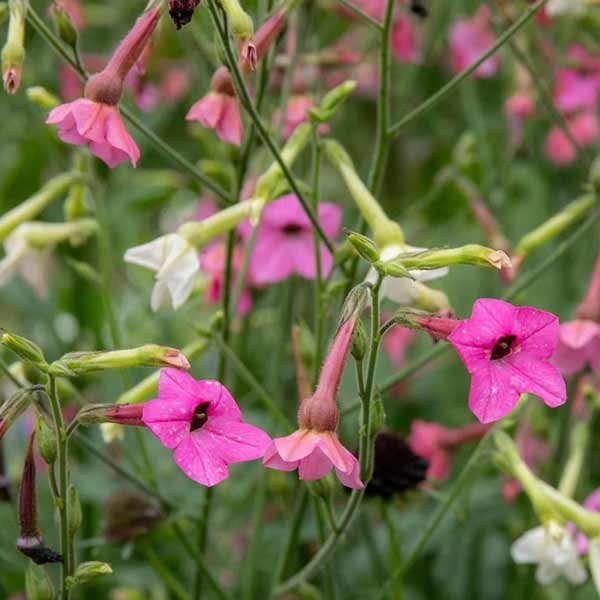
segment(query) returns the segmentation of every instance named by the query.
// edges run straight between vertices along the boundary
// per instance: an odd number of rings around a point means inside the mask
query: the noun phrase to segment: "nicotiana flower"
[[[599,128],[598,119],[594,111],[587,110],[566,118],[566,126],[572,137],[581,147],[586,147],[594,143],[599,135]],[[544,143],[544,149],[547,156],[551,161],[558,165],[567,165],[573,162],[577,155],[577,148],[573,145],[571,141],[560,127],[554,125],[549,132]]]
[[[302,401],[298,415],[299,429],[287,437],[275,438],[265,452],[263,463],[266,467],[286,471],[298,470],[300,480],[314,480],[322,478],[334,468],[339,481],[347,487],[361,490],[364,486],[360,479],[360,466],[355,456],[341,444],[335,432],[339,416],[336,405],[336,395],[351,342],[357,317],[352,317],[341,325],[323,365],[315,393]]]
[[[136,22],[131,30],[119,45],[103,70],[91,76],[85,86],[84,97],[59,106],[51,111],[46,122],[57,125],[59,138],[67,144],[88,145],[92,153],[112,168],[128,159],[136,166],[140,153],[138,147],[126,130],[119,113],[118,104],[122,96],[124,80],[143,52],[158,22],[161,10],[156,7],[145,12]]]
[[[270,440],[269,436],[261,429],[243,422],[240,409],[227,389],[220,382],[208,380],[195,380],[188,374],[176,369],[163,369],[160,373],[158,385],[158,398],[144,404],[142,420],[166,448],[173,449],[173,460],[189,478],[205,486],[214,486],[228,477],[228,464],[253,460],[263,457]]]
[[[517,307],[500,300],[482,298],[474,303],[471,318],[460,322],[447,339],[454,347],[472,377],[469,395],[469,408],[483,424],[501,419],[513,409],[522,393],[528,393],[538,396],[550,407],[557,407],[566,401],[565,383],[559,372],[550,362],[558,342],[558,318],[553,314],[530,307]]]
[[[177,309],[182,306],[192,291],[194,280],[199,270],[200,266],[197,250],[185,239],[180,235],[173,233],[158,238],[148,243],[128,249],[124,256],[125,261],[141,266],[156,272],[155,278],[156,282],[153,289],[151,299],[151,307],[155,312],[164,303],[170,300],[173,308]]]
[[[457,428],[448,428],[436,423],[417,420],[411,424],[411,429],[408,441],[411,450],[428,461],[427,479],[443,481],[450,475],[452,455],[455,450],[464,444],[481,438],[488,430],[489,426],[478,424],[471,424]]]
[[[314,279],[316,272],[314,247],[312,227],[309,219],[295,195],[291,194],[281,197],[268,204],[263,211],[250,264],[250,275],[254,285],[261,286],[281,281],[294,274],[307,279]],[[318,207],[317,214],[320,225],[329,239],[334,239],[340,230],[341,220],[341,210],[336,204],[321,202]],[[321,271],[324,277],[328,274],[333,264],[333,258],[323,243],[320,244]],[[241,228],[241,233],[244,238],[249,237],[251,228],[250,223],[244,223]]]
[[[581,584],[587,579],[587,573],[579,558],[576,546],[573,537],[566,528],[553,521],[545,527],[539,526],[526,532],[514,542],[511,548],[511,555],[514,561],[519,564],[537,564],[536,579],[541,585],[549,585],[558,579],[561,575],[568,579],[572,584]]]
[[[391,38],[390,36],[391,49],[394,56],[400,63],[415,64],[421,62],[421,52],[419,47],[420,43],[418,33],[411,19],[407,16],[402,14],[396,17],[392,25]]]
[[[472,18],[458,21],[452,25],[449,31],[449,42],[452,71],[459,72],[463,71],[471,65],[495,43],[495,35],[490,28],[491,12],[487,6],[482,5]],[[494,55],[482,63],[473,73],[471,77],[486,78],[495,74],[499,65],[499,57]]]
[[[575,320],[561,324],[559,342],[556,352],[553,357],[553,362],[563,374],[568,375],[578,372],[589,362],[592,368],[596,373],[600,374],[600,258],[598,258],[584,298],[575,311]]]

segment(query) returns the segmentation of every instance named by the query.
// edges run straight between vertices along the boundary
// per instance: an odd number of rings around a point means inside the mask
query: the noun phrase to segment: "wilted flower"
[[[155,278],[156,282],[152,291],[151,302],[152,310],[156,311],[164,303],[170,300],[174,310],[182,306],[192,291],[193,283],[200,266],[197,251],[188,241],[178,234],[168,234],[150,242],[127,250],[124,256],[125,261],[141,266],[156,272]]]
[[[341,444],[335,432],[339,416],[336,404],[336,397],[347,356],[351,343],[356,320],[356,315],[341,325],[322,367],[315,393],[302,401],[298,414],[299,429],[288,436],[274,439],[265,452],[263,464],[267,467],[284,471],[292,471],[297,469],[301,480],[314,480],[321,479],[334,468],[338,478],[343,485],[355,489],[362,489],[364,486],[360,479],[360,466],[355,456]]]
[[[142,420],[164,446],[172,450],[175,463],[189,478],[205,486],[214,486],[229,476],[227,464],[248,461],[263,457],[270,440],[267,434],[258,428],[242,422],[240,409],[227,389],[217,381],[205,380],[194,380],[190,375],[176,369],[163,369],[160,374],[158,386],[158,398],[144,404]]]
[[[559,323],[556,315],[530,307],[516,307],[504,301],[486,298],[475,301],[470,319],[461,322],[449,336],[448,341],[453,345],[472,378],[469,396],[469,408],[483,424],[501,419],[513,409],[522,393],[528,393],[538,396],[550,407],[557,407],[566,401],[565,383],[558,371],[550,362],[558,342]]]
[[[200,0],[169,0],[169,13],[177,29],[178,29],[190,22],[193,16],[194,12],[198,5]]]
[[[107,539],[115,543],[123,543],[150,531],[154,525],[162,520],[163,516],[159,504],[149,496],[133,490],[126,490],[113,493],[109,498],[104,509],[105,517],[105,525],[104,534]]]
[[[267,205],[263,211],[250,266],[251,281],[256,285],[264,285],[281,281],[294,274],[309,279],[315,278],[315,258],[312,225],[296,196],[291,194],[280,197]],[[329,239],[334,239],[340,230],[341,220],[341,210],[336,204],[320,202],[317,211],[318,220]],[[333,264],[333,258],[323,243],[320,243],[321,267],[322,275],[327,276]],[[251,227],[248,222],[241,226],[241,233],[246,239],[249,235]]]

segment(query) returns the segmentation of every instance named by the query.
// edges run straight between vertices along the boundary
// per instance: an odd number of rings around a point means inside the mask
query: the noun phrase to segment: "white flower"
[[[528,531],[515,541],[511,548],[511,555],[514,561],[519,564],[538,564],[536,572],[536,580],[543,585],[548,585],[552,583],[561,575],[565,577],[573,584],[582,584],[587,578],[587,573],[579,557],[572,535],[562,526],[555,522],[550,522],[547,527],[540,526]]]
[[[408,271],[416,281],[406,278],[398,278],[386,276],[382,283],[380,293],[382,297],[386,297],[400,305],[405,306],[413,305],[422,293],[422,287],[419,282],[423,282],[433,280],[447,275],[449,269],[446,267],[429,270],[421,270],[415,269]],[[381,260],[385,263],[391,262],[401,255],[410,252],[418,252],[426,249],[406,245],[392,244],[383,248],[380,254]],[[367,276],[367,281],[374,283],[378,277],[376,271],[372,267]]]
[[[552,17],[570,14],[579,15],[584,13],[586,9],[586,5],[590,3],[585,0],[548,0],[546,7],[546,11],[548,15]]]
[[[34,290],[41,297],[45,297],[48,292],[48,283],[49,259],[53,246],[49,245],[40,248],[32,245],[28,242],[24,234],[27,230],[29,224],[25,223],[16,228],[4,241],[5,256],[0,262],[0,285],[6,284],[15,274],[19,274]]]
[[[200,268],[198,252],[188,241],[178,234],[168,234],[150,242],[127,250],[124,257],[125,261],[142,266],[156,272],[155,278],[156,282],[152,292],[151,301],[151,308],[155,311],[164,303],[170,299],[173,309],[177,309],[182,306],[189,296],[192,290],[194,279]]]

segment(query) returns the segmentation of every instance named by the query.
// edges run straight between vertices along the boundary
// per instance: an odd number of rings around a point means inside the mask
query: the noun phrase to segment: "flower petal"
[[[510,379],[510,385],[520,393],[526,392],[540,397],[548,407],[560,406],[566,402],[566,389],[565,382],[556,367],[547,362],[539,360],[524,352],[509,355],[502,361]]]
[[[287,462],[300,460],[312,453],[319,443],[320,435],[312,431],[306,430],[297,430],[289,436],[273,439],[278,452],[282,459]]]
[[[175,462],[184,473],[191,479],[203,485],[211,487],[226,479],[229,475],[227,465],[215,447],[202,438],[202,444],[197,443],[193,436],[187,435],[183,440],[179,446],[175,449],[173,457]]]
[[[317,447],[314,449],[312,453],[299,461],[299,478],[302,480],[311,481],[320,479],[332,470],[332,463],[324,453]]]
[[[228,418],[208,418],[207,423],[200,429],[191,434],[200,443],[200,438],[211,436],[213,446],[219,453],[221,457],[226,463],[242,462],[262,458],[271,441],[268,435],[260,429],[251,425],[237,421],[233,421]]]
[[[546,533],[544,527],[540,526],[526,532],[516,540],[512,545],[510,551],[513,561],[518,564],[528,564],[540,562],[544,554],[544,549],[546,542]]]
[[[263,460],[263,466],[270,468],[289,472],[294,470],[299,466],[299,461],[286,461],[282,459],[277,450],[276,445],[273,440],[265,452]]]
[[[482,424],[496,421],[504,417],[514,408],[518,401],[520,393],[511,383],[509,373],[503,368],[489,362],[488,367],[473,373],[469,394],[469,408]]]

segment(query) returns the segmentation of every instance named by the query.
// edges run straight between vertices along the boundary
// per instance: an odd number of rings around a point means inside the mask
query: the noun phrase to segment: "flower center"
[[[503,336],[498,339],[493,348],[491,354],[491,360],[497,360],[502,358],[508,355],[511,351],[513,345],[517,337],[513,335],[506,335],[508,336]]]
[[[290,235],[294,235],[300,233],[303,229],[300,225],[292,223],[285,225],[282,231],[286,234]]]
[[[190,432],[194,431],[201,428],[208,420],[207,414],[207,410],[209,406],[209,403],[200,403],[194,410],[190,424]]]

